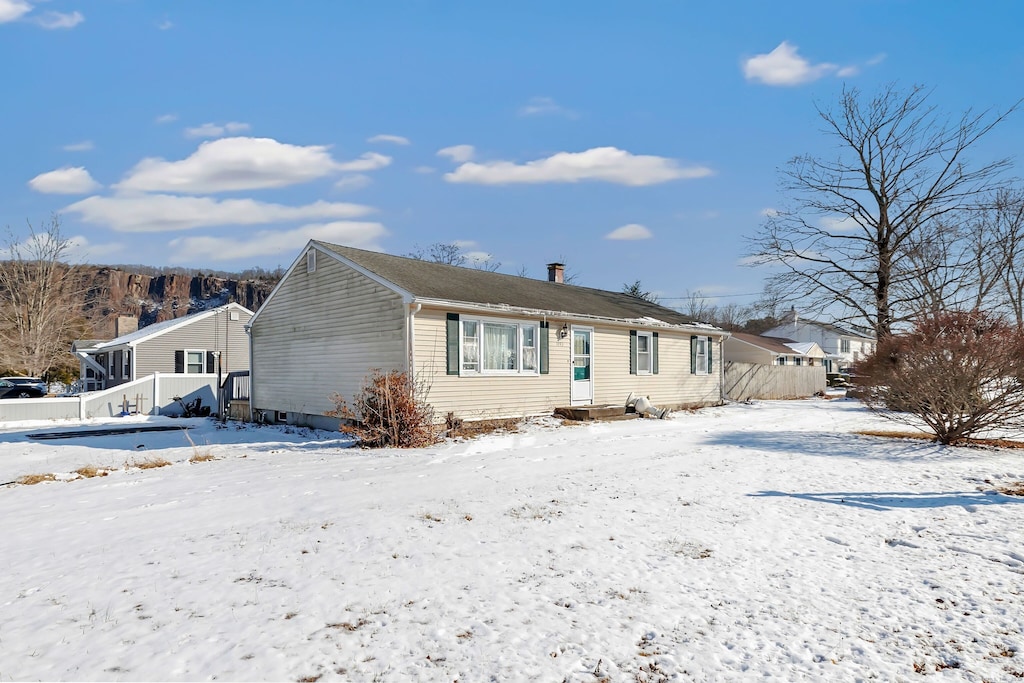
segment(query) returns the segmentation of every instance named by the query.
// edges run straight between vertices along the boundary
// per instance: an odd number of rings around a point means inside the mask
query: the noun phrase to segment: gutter
[[[407,374],[411,380],[415,383],[415,333],[414,320],[415,316],[422,308],[422,303],[409,303],[409,310],[407,320],[406,338],[407,348]]]
[[[502,304],[482,304],[441,299],[421,298],[417,297],[413,301],[419,305],[425,305],[438,308],[457,309],[474,312],[484,312],[494,314],[512,314],[535,317],[596,322],[600,322],[612,326],[637,328],[667,329],[701,335],[719,336],[722,341],[732,335],[728,331],[709,325],[677,325],[649,318],[637,318],[627,319],[557,311],[519,307]]]

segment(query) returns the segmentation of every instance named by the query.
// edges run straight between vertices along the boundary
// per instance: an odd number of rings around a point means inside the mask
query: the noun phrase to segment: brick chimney
[[[555,262],[547,264],[548,272],[548,281],[551,282],[564,283],[564,271],[565,267],[564,264]]]
[[[138,318],[131,316],[118,316],[115,321],[115,337],[119,337],[136,331],[139,329],[139,323]]]

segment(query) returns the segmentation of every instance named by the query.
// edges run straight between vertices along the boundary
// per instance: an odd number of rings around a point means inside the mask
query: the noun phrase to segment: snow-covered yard
[[[0,482],[47,472],[63,477],[84,466],[113,468],[109,476],[0,488],[0,514],[5,523],[0,580],[0,680],[421,680],[425,681],[904,680],[1013,680],[1024,675],[1024,499],[995,493],[996,486],[1024,479],[1023,452],[955,448],[851,434],[856,429],[889,428],[854,401],[813,400],[732,405],[650,420],[563,427],[539,420],[515,434],[500,434],[413,451],[351,450],[338,434],[191,422],[195,449],[180,431],[35,442],[25,427],[0,432]],[[158,457],[173,465],[148,469],[123,467]],[[216,455],[216,461],[188,462],[196,452]]]

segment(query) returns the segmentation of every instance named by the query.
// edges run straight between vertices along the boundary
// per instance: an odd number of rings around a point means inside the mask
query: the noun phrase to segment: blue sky
[[[822,134],[814,106],[835,102],[844,84],[872,92],[888,82],[934,87],[931,102],[954,116],[966,109],[1006,109],[1024,94],[1024,5],[1016,2],[616,2],[185,2],[126,0],[0,0],[0,79],[3,95],[0,168],[0,223],[16,231],[58,212],[82,262],[188,266],[224,270],[289,265],[308,237],[399,254],[436,242],[458,242],[472,255],[491,254],[505,272],[545,277],[545,262],[563,259],[579,284],[616,290],[638,278],[670,304],[690,291],[723,296],[719,303],[752,301],[760,290],[763,273],[739,264],[764,212],[783,204],[776,170],[797,153],[832,154],[834,142]],[[978,158],[1017,153],[1024,135],[1024,115],[1016,114],[974,151]]]

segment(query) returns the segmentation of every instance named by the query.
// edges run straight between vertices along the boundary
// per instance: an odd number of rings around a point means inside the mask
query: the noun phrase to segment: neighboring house
[[[310,241],[251,321],[252,409],[265,420],[329,427],[338,425],[322,416],[334,407],[329,397],[336,392],[350,402],[373,369],[409,371],[439,420],[450,412],[462,420],[547,413],[559,406],[624,403],[630,393],[648,396],[656,407],[702,406],[721,402],[721,341],[729,333],[690,320],[674,310],[620,293],[563,284],[563,265],[550,263],[548,282]]]
[[[80,383],[84,391],[106,389],[156,373],[189,373],[198,374],[247,370],[249,366],[248,338],[244,329],[254,314],[236,302],[215,308],[155,324],[123,334],[109,341],[83,340],[73,342],[72,351],[80,360]]]
[[[763,333],[763,336],[788,338],[800,342],[816,342],[827,355],[824,360],[827,372],[841,372],[846,371],[869,356],[874,353],[876,340],[873,333],[866,329],[858,326],[827,323],[817,321],[801,319],[793,308],[781,324]]]
[[[733,332],[724,343],[724,359],[728,361],[786,366],[821,366],[827,355],[816,342],[798,342],[788,339]]]

